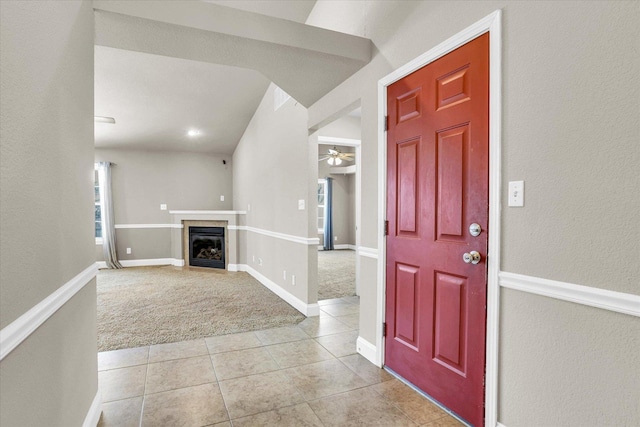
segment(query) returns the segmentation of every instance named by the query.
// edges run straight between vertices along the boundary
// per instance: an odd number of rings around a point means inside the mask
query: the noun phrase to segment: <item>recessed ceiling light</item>
[[[201,132],[198,130],[192,129],[188,131],[187,134],[190,137],[194,137],[199,136]]]
[[[115,124],[116,122],[114,118],[112,117],[98,116],[94,116],[94,122],[99,123]]]

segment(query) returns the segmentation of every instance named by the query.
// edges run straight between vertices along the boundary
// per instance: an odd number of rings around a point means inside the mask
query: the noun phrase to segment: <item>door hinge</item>
[[[384,130],[387,131],[388,131],[389,127],[389,117],[387,116],[385,116],[384,121]]]
[[[389,233],[389,222],[390,221],[386,220],[384,222],[384,234],[386,237]]]
[[[383,336],[384,337],[386,337],[387,331],[387,325],[385,321],[383,324],[382,330]]]

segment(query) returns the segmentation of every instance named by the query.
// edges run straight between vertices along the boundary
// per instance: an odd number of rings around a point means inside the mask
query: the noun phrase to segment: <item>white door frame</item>
[[[499,286],[498,279],[500,256],[501,145],[501,10],[497,10],[381,79],[378,83],[378,236],[379,257],[377,279],[377,296],[376,353],[374,363],[381,367],[384,363],[384,350],[383,325],[385,318],[386,243],[384,233],[384,222],[386,218],[387,162],[385,119],[387,107],[386,87],[430,63],[483,34],[490,33],[490,68],[489,141],[489,236],[487,260],[488,268],[487,296],[486,353],[485,414],[485,425],[493,427],[497,424],[498,339],[499,303]]]
[[[355,147],[355,163],[356,167],[355,178],[356,179],[355,186],[355,229],[356,238],[355,242],[356,250],[356,270],[355,274],[356,280],[356,295],[360,295],[360,260],[358,254],[360,243],[361,203],[361,140],[323,136],[318,136],[318,145],[338,145],[351,147]]]

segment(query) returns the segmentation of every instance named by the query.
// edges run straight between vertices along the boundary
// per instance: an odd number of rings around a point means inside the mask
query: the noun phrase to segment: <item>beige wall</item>
[[[95,262],[93,232],[93,12],[90,2],[2,1],[0,19],[0,83],[2,90],[0,98],[0,261],[0,325],[3,329]],[[95,280],[89,280],[83,288],[0,362],[0,424],[4,426],[81,426],[97,393],[97,366]]]
[[[112,169],[112,189],[114,201],[115,224],[171,224],[170,210],[229,210],[233,207],[232,172],[231,156],[183,152],[157,152],[111,149],[95,149],[95,161],[109,161],[116,164]],[[156,228],[132,229],[118,228],[116,232],[117,251],[118,259],[123,260],[172,258],[170,228]],[[97,247],[97,260],[102,260],[101,247]],[[160,210],[160,204],[167,204],[167,211]],[[132,248],[132,254],[126,254],[126,248]],[[221,194],[225,197],[225,201],[220,201]]]
[[[318,237],[314,219],[317,209],[316,191],[317,185],[317,148],[309,144],[307,128],[307,110],[293,99],[288,100],[279,110],[274,111],[274,87],[273,83],[267,91],[233,155],[234,210],[248,210],[246,217],[247,226],[306,239]],[[317,299],[316,277],[309,275],[317,261],[313,255],[317,246],[287,241],[249,231],[246,237],[246,259],[248,265],[305,303],[315,303]],[[305,210],[298,210],[298,200],[305,200]],[[296,274],[296,284],[292,285],[291,274]],[[287,271],[287,281],[283,279],[283,271]]]
[[[636,190],[640,188],[639,159],[640,67],[638,53],[640,4],[628,1],[557,2],[467,1],[391,2],[340,2],[318,1],[307,23],[372,38],[377,50],[372,62],[309,108],[309,127],[317,130],[359,101],[362,106],[362,246],[377,247],[378,207],[377,170],[377,80],[494,11],[503,10],[503,144],[502,270],[638,295],[639,262],[630,262],[630,254],[639,253],[640,229],[637,224],[640,201]],[[618,412],[631,402],[640,402],[640,389],[627,381],[619,382],[633,364],[632,352],[638,352],[636,318],[523,294],[517,297],[527,310],[513,310],[514,297],[501,300],[500,361],[500,421],[509,426],[580,425],[586,414],[599,413],[605,425],[640,424],[637,410]],[[377,299],[369,261],[361,263],[361,337],[374,344]],[[506,208],[506,185],[509,180],[525,180],[525,208]],[[612,337],[600,329],[596,331],[575,312],[584,312],[605,323],[613,317],[618,336]],[[530,367],[540,367],[539,357],[546,354],[564,355],[559,369],[539,370],[532,376]],[[555,315],[542,319],[545,334],[527,332],[531,325],[531,313],[542,317],[551,312]],[[607,375],[597,368],[603,359],[598,348],[609,348]],[[606,397],[583,391],[599,383],[603,390],[618,390]],[[572,339],[563,339],[565,332],[556,330],[557,325],[565,329]]]

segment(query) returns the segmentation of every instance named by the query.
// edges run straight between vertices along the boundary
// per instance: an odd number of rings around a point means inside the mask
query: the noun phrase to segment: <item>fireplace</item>
[[[225,269],[225,231],[224,227],[197,227],[189,226],[189,265],[194,266]]]

